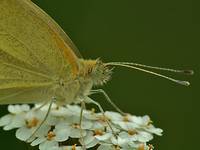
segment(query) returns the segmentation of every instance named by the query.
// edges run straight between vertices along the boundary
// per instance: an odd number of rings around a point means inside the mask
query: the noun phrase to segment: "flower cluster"
[[[3,126],[3,129],[6,130],[16,129],[16,137],[21,140],[30,142],[30,145],[33,146],[39,145],[39,150],[77,150],[86,149],[94,147],[98,150],[152,150],[154,146],[146,144],[153,139],[153,134],[160,135],[162,134],[162,130],[153,126],[152,122],[148,116],[139,117],[128,114],[124,116],[116,112],[106,111],[104,115],[95,111],[94,109],[90,110],[83,110],[82,114],[81,123],[80,122],[81,107],[78,105],[70,105],[59,107],[53,104],[52,108],[47,118],[40,128],[34,133],[40,125],[43,120],[48,109],[48,106],[41,107],[38,105],[31,107],[28,105],[9,105],[8,108],[9,114],[3,116],[0,120],[0,126]]]

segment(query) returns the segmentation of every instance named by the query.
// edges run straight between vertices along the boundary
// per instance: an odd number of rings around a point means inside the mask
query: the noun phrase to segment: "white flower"
[[[19,114],[23,112],[28,112],[30,110],[30,106],[26,104],[22,104],[24,105],[9,105],[8,107],[8,111],[13,114]]]
[[[60,149],[59,146],[58,142],[54,141],[46,141],[44,142],[39,145],[39,149],[42,150],[59,150]]]
[[[134,116],[128,115],[127,117],[129,118],[127,118],[130,122],[135,123],[140,126],[142,127],[143,126],[148,126],[149,124],[150,123],[151,123],[150,117],[146,115],[142,117],[138,116]]]
[[[77,105],[68,105],[66,106],[68,111],[69,111],[69,112],[68,116],[70,113],[72,117],[72,115],[75,116],[80,117],[81,109],[81,107]],[[86,119],[93,120],[97,120],[98,119],[98,115],[94,112],[96,110],[91,109],[93,110],[88,111],[90,110],[83,110],[83,112],[82,117]]]
[[[4,126],[3,130],[10,130],[12,129],[21,127],[25,125],[24,116],[25,118],[25,113],[29,111],[31,106],[23,104],[25,105],[10,105],[8,106],[8,110],[10,113],[10,114],[3,116],[0,120],[0,126]]]
[[[97,150],[149,150],[149,149],[146,143],[153,139],[154,134],[158,135],[162,135],[162,129],[154,127],[148,115],[141,117],[128,114],[124,116],[116,112],[107,111],[104,116],[102,113],[96,113],[94,109],[92,110],[83,110],[82,118],[80,118],[81,111],[81,107],[78,105],[74,105],[58,106],[55,104],[52,105],[51,110],[47,117],[45,121],[44,120],[45,117],[49,107],[49,105],[42,106],[41,104],[37,104],[33,107],[31,109],[29,105],[9,105],[8,107],[9,113],[1,118],[0,119],[0,126],[2,126],[4,130],[8,130],[12,129],[17,128],[16,135],[17,138],[23,141],[27,141],[31,142],[31,146],[39,145],[39,150],[82,150],[84,146],[87,149],[97,146]],[[77,142],[72,145],[67,144],[72,138]],[[42,125],[41,124],[44,121]]]
[[[115,146],[114,148],[114,145],[110,144],[102,144],[96,149],[99,150],[114,150]]]
[[[52,116],[58,117],[62,117],[62,118],[66,116],[72,116],[71,111],[70,112],[67,108],[66,110],[66,107],[60,107],[55,104],[52,104],[50,113],[51,113]],[[49,108],[49,104],[46,104],[44,107],[43,104],[35,104],[35,108],[36,110],[40,108],[41,111],[46,112],[47,112]]]
[[[104,132],[103,130],[98,129],[91,131],[87,132],[87,134],[83,139],[83,143],[81,144],[85,144],[86,148],[90,148],[93,147],[98,144],[103,142],[107,142],[112,137],[112,133],[108,132]]]
[[[9,114],[6,115],[0,118],[0,126],[6,126],[12,122],[13,115]]]
[[[59,147],[62,148],[58,150],[83,150],[81,146],[76,146],[76,143],[75,145],[69,146],[65,146]]]
[[[115,150],[116,149],[130,150],[135,149],[139,150],[138,149],[141,144],[141,142],[136,142],[132,140],[129,136],[124,136],[120,134],[118,135],[110,135],[112,136],[107,139],[108,140],[103,141],[101,145],[105,145],[102,147],[109,149],[111,148]]]
[[[43,120],[45,115],[43,112],[39,111],[37,111],[33,110],[25,114],[23,119],[24,125],[25,126],[20,127],[16,132],[16,137],[21,140],[24,141],[28,140],[32,135],[38,128]],[[33,136],[33,137],[32,141],[35,137],[41,137],[48,133],[48,129],[49,131],[51,127],[48,123],[49,122],[45,122]]]
[[[39,149],[42,150],[59,149],[59,142],[62,142],[68,140],[69,137],[68,132],[68,131],[64,129],[62,130],[61,130],[57,128],[56,127],[53,131],[49,131],[46,136],[40,137],[35,140],[31,143],[32,146],[39,145],[40,143]]]
[[[126,138],[121,138],[120,136],[114,137],[116,136],[112,136],[111,140],[114,146],[115,145],[116,145],[123,148],[123,147],[127,147],[128,143],[129,145],[130,140]]]
[[[83,144],[87,147],[85,148],[89,148],[93,147],[99,143],[99,142],[95,137],[93,132],[91,130],[89,133],[88,131],[86,135],[83,139],[83,143],[80,139],[80,143],[81,141],[83,146]]]
[[[86,135],[86,130],[90,129],[92,127],[93,123],[91,121],[87,120],[86,120],[82,118],[81,124],[81,128],[79,123],[80,121],[80,117],[74,116],[73,117],[65,118],[67,119],[60,123],[58,123],[55,127],[55,128],[61,130],[65,130],[71,138],[81,138],[81,137]]]
[[[148,126],[149,127],[144,128],[144,130],[149,132],[150,133],[155,134],[159,136],[163,136],[162,135],[163,130],[159,128],[155,128],[152,124]]]
[[[153,139],[153,138],[152,134],[151,134],[147,132],[142,131],[138,132],[134,131],[124,132],[124,131],[120,133],[119,136],[124,139],[128,139],[130,141],[137,142],[141,142],[143,143],[148,142]]]

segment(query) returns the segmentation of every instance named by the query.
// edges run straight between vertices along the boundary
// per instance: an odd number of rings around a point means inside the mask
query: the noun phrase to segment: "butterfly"
[[[176,70],[149,66],[135,63],[123,62],[113,62],[103,63],[100,59],[88,60],[81,57],[76,47],[67,35],[55,21],[41,9],[30,0],[1,0],[0,3],[0,81],[0,104],[35,103],[42,103],[40,102],[48,103],[53,98],[55,99],[57,104],[62,105],[69,104],[85,98],[94,93],[102,93],[111,104],[119,111],[118,107],[111,101],[106,93],[101,89],[93,89],[94,86],[101,86],[109,80],[111,76],[113,66],[118,66],[132,68],[162,77],[183,85],[189,85],[189,82],[176,80],[172,78],[150,71],[144,69],[144,68],[164,70],[169,71],[190,74],[194,73],[189,70]]]

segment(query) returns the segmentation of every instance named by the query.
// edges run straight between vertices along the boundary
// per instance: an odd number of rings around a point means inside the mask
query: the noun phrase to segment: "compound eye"
[[[59,83],[62,87],[63,86],[65,85],[63,81],[59,81],[61,82]]]
[[[92,72],[92,68],[89,68],[88,70],[88,74],[90,74]]]

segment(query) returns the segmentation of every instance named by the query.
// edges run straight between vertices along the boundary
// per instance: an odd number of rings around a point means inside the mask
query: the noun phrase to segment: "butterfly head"
[[[94,86],[95,85],[102,85],[107,82],[110,78],[112,73],[112,68],[109,67],[104,64],[100,59],[95,59],[97,60],[82,60],[80,61],[82,65],[81,74],[86,78],[88,78],[92,80]]]

